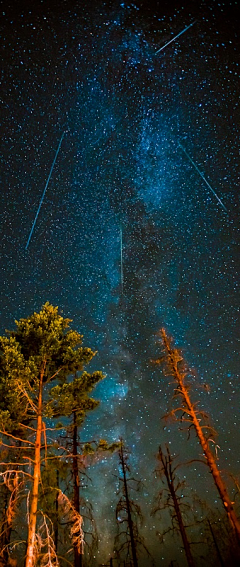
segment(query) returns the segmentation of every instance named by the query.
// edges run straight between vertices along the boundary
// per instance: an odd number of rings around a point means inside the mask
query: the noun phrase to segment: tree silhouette
[[[127,560],[126,565],[138,567],[138,552],[140,549],[145,550],[149,557],[151,556],[144,542],[144,538],[140,535],[139,526],[143,520],[140,506],[131,498],[131,492],[134,491],[138,492],[141,487],[141,482],[129,476],[130,472],[130,468],[128,462],[128,454],[122,439],[118,453],[119,455],[119,461],[121,472],[121,476],[119,477],[120,485],[119,492],[121,495],[116,508],[116,516],[118,532],[115,538],[114,549],[119,560],[123,557]]]
[[[195,521],[200,533],[203,546],[206,547],[207,553],[207,562],[210,563],[210,556],[211,558],[211,563],[215,566],[216,564],[222,567],[227,567],[229,564],[232,567],[239,565],[240,555],[240,551],[234,533],[226,515],[221,509],[211,509],[209,505],[196,495],[195,496],[194,507],[196,511],[194,515]]]
[[[166,482],[167,488],[164,487],[158,494],[157,498],[157,502],[152,512],[154,514],[162,510],[169,509],[172,521],[172,528],[165,530],[162,536],[166,534],[168,531],[177,529],[180,532],[186,556],[187,562],[189,567],[194,567],[194,562],[187,533],[187,531],[182,512],[185,507],[189,508],[189,505],[186,505],[183,498],[183,487],[184,483],[178,480],[176,476],[176,471],[179,466],[178,464],[174,464],[174,460],[170,453],[169,449],[166,445],[166,454],[164,454],[160,445],[157,457],[159,465],[156,471],[158,477],[162,480],[163,484]]]

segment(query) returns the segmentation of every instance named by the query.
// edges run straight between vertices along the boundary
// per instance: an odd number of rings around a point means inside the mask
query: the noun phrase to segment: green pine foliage
[[[83,421],[87,411],[93,410],[99,403],[88,395],[97,383],[105,377],[100,371],[92,374],[83,371],[81,376],[75,374],[82,371],[84,367],[90,362],[96,353],[89,348],[82,347],[82,335],[68,327],[72,321],[59,315],[58,308],[46,303],[39,313],[35,313],[29,317],[16,322],[17,329],[0,338],[0,429],[8,433],[16,429],[23,431],[24,425],[35,419],[35,406],[38,398],[39,376],[42,365],[45,364],[43,381],[45,386],[50,383],[56,384],[52,389],[44,387],[44,396],[43,417],[52,417],[69,416],[72,412],[76,411],[79,423]],[[77,375],[73,380],[69,375]]]
[[[6,526],[6,516],[10,521],[8,527],[8,541],[0,531],[0,553],[6,563],[9,559],[10,544],[14,543],[14,550],[25,548],[23,541],[18,549],[18,538],[12,527],[19,512],[24,513],[25,521],[25,539],[28,530],[27,519],[28,494],[30,493],[30,504],[33,497],[31,492],[32,480],[36,473],[36,440],[40,413],[42,424],[39,470],[38,505],[36,529],[37,552],[40,558],[54,538],[53,528],[57,517],[56,506],[57,494],[62,491],[57,482],[57,470],[62,480],[67,473],[63,470],[72,463],[68,453],[62,445],[62,436],[69,427],[74,414],[77,426],[82,425],[87,413],[95,409],[100,403],[90,395],[95,385],[104,378],[102,372],[96,371],[91,374],[84,370],[96,353],[89,348],[82,346],[83,336],[70,328],[71,320],[60,315],[58,308],[46,303],[39,312],[15,322],[17,328],[0,338],[0,414],[1,454],[0,485],[5,492],[9,482],[9,474],[14,483],[21,485],[21,506],[17,506],[17,489],[12,516],[8,511],[11,504],[11,490],[8,490],[9,498],[1,525]],[[53,519],[47,524],[52,536],[37,537],[37,531],[42,534],[43,516],[45,512]],[[108,445],[100,440],[97,447],[103,443],[105,450]],[[59,443],[62,448],[59,455]],[[25,507],[22,501],[25,496]]]

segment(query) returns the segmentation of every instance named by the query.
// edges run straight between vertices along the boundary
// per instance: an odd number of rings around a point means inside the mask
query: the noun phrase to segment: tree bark
[[[35,562],[34,557],[35,538],[36,530],[37,513],[38,503],[38,494],[40,475],[41,451],[42,418],[42,408],[43,386],[43,379],[46,365],[46,361],[44,361],[40,372],[39,383],[38,408],[37,421],[36,435],[35,446],[35,454],[33,476],[33,485],[32,489],[30,506],[29,517],[28,535],[27,544],[25,567],[34,567]]]
[[[182,539],[185,552],[188,564],[189,567],[194,567],[194,562],[190,547],[180,508],[175,490],[174,483],[174,477],[172,472],[171,459],[169,450],[166,458],[160,448],[159,452],[160,456],[168,486],[172,499],[177,518],[177,520]]]
[[[162,330],[162,337],[164,346],[169,358],[169,364],[173,373],[173,375],[178,383],[180,392],[181,392],[188,414],[194,426],[200,443],[206,458],[206,460],[212,475],[224,507],[227,513],[231,526],[234,530],[239,544],[240,544],[240,523],[233,508],[233,505],[229,496],[224,482],[219,471],[214,457],[209,446],[208,440],[206,438],[195,410],[188,393],[188,388],[185,386],[184,381],[185,374],[180,372],[178,369],[178,361],[176,355],[177,351],[171,349],[169,340],[163,328]]]
[[[221,567],[225,567],[225,563],[223,561],[219,547],[213,530],[211,523],[208,518],[207,522],[208,521],[209,526],[213,540],[217,553],[217,554]]]
[[[59,495],[59,472],[60,471],[56,470],[56,478],[57,490],[55,504],[56,515],[56,519],[54,529],[54,538],[55,550],[57,554],[58,542],[58,532],[59,514],[59,505],[58,501]]]
[[[74,507],[76,511],[80,514],[80,496],[79,492],[80,486],[79,480],[78,457],[78,445],[77,447],[78,428],[76,422],[76,415],[74,411],[73,416],[73,467],[74,489]],[[83,563],[83,551],[81,547],[80,551],[79,550],[77,545],[74,545],[74,567],[82,567]],[[80,533],[79,536],[80,538]]]
[[[134,567],[138,567],[138,563],[137,559],[136,548],[133,529],[133,524],[132,520],[130,503],[128,494],[128,490],[126,474],[124,458],[123,451],[123,447],[121,443],[120,453],[120,457],[121,461],[124,480],[124,486],[126,502],[128,520],[128,524],[129,528],[131,545],[133,564]]]

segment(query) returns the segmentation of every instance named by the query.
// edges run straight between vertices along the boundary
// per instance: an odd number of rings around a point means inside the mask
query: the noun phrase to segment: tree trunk
[[[165,457],[162,452],[159,448],[159,453],[161,461],[163,466],[164,472],[167,482],[169,491],[171,495],[174,507],[176,513],[177,519],[178,524],[182,539],[187,561],[189,567],[194,567],[194,562],[191,551],[190,546],[187,535],[183,520],[182,515],[175,490],[174,483],[174,477],[172,471],[170,451],[167,449],[168,455]]]
[[[217,467],[216,461],[212,453],[197,415],[188,393],[188,388],[185,386],[184,381],[185,374],[180,372],[178,369],[178,365],[179,359],[176,355],[178,351],[171,349],[169,340],[163,328],[162,331],[162,335],[163,343],[169,359],[169,365],[177,382],[189,416],[194,426],[200,443],[206,458],[207,463],[209,467],[224,507],[226,511],[231,525],[235,532],[238,541],[240,544],[240,524],[233,508],[233,505],[229,496],[224,482]]]
[[[78,445],[77,447],[78,428],[76,422],[76,415],[74,411],[73,416],[73,467],[74,489],[74,507],[78,514],[80,514],[80,496],[79,492],[80,486],[79,480],[78,457]],[[80,550],[77,545],[74,545],[74,567],[82,567],[83,563],[83,550],[81,546]],[[80,533],[79,536],[80,538]]]
[[[138,567],[138,563],[137,559],[136,548],[133,529],[133,524],[131,514],[131,510],[128,493],[128,489],[127,482],[125,466],[123,451],[123,446],[121,443],[120,453],[120,457],[121,461],[124,480],[124,486],[126,502],[128,520],[128,524],[129,528],[131,545],[133,564],[134,567]]]
[[[58,501],[59,495],[59,470],[56,470],[56,478],[57,490],[55,503],[56,517],[54,529],[54,538],[55,550],[57,554],[58,542],[58,532],[59,514],[59,505]]]
[[[221,567],[225,567],[225,563],[223,561],[219,547],[213,530],[211,523],[208,518],[207,522],[208,521],[209,526],[213,540],[216,550],[217,554]]]
[[[30,506],[29,517],[28,534],[25,567],[34,567],[35,562],[34,553],[35,542],[36,526],[37,515],[38,501],[38,492],[40,477],[41,448],[42,420],[42,406],[43,384],[43,380],[46,363],[45,360],[40,371],[39,386],[38,406],[37,423],[36,433],[35,448],[35,454],[33,476],[33,485],[32,489]]]

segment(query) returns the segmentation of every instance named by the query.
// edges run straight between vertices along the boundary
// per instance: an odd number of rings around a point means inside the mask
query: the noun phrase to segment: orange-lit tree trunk
[[[37,512],[38,504],[38,493],[40,477],[41,449],[42,421],[42,406],[43,384],[43,380],[46,363],[45,360],[42,367],[40,372],[39,383],[38,408],[37,421],[36,435],[35,446],[35,454],[33,476],[33,484],[32,488],[30,506],[29,517],[28,534],[25,567],[34,567],[35,562],[34,553],[35,542],[36,528]]]
[[[80,496],[79,492],[80,488],[79,478],[78,455],[78,439],[77,441],[78,433],[78,429],[76,421],[76,414],[74,411],[73,416],[73,469],[74,491],[74,508],[79,515],[80,513]],[[79,545],[75,544],[74,547],[74,567],[82,567],[83,563],[83,553],[82,544],[79,551]],[[80,532],[79,534],[79,538],[81,541]]]
[[[16,322],[16,329],[7,336],[0,336],[0,388],[4,403],[0,403],[0,433],[8,438],[7,446],[12,450],[12,438],[23,443],[21,469],[18,470],[20,464],[14,457],[12,473],[17,473],[24,483],[31,477],[31,488],[29,492],[29,503],[25,560],[24,567],[33,567],[38,561],[39,547],[47,547],[48,561],[56,561],[56,553],[52,536],[52,522],[43,513],[39,534],[37,534],[38,523],[37,516],[39,505],[39,492],[41,468],[41,447],[43,420],[50,415],[54,418],[69,417],[72,407],[76,408],[73,392],[77,394],[77,410],[83,421],[87,412],[96,408],[99,403],[88,395],[103,377],[102,373],[97,371],[91,374],[84,371],[85,366],[91,361],[95,353],[89,348],[82,346],[82,335],[70,328],[71,319],[65,319],[58,313],[58,309],[47,302],[39,313],[35,313]],[[76,541],[79,531],[81,536],[81,526],[82,518],[74,512],[72,504],[67,504],[59,489],[55,516],[57,524],[58,504],[68,508],[68,516],[76,519],[71,523],[71,540]],[[29,467],[31,462],[32,474],[27,473],[25,467]],[[34,452],[33,461],[29,456],[29,451]],[[46,433],[45,443],[46,449],[49,441]],[[57,544],[57,532],[54,538]],[[9,461],[1,465],[7,466]],[[12,435],[15,430],[17,436]],[[77,376],[72,379],[73,373]],[[31,439],[34,432],[35,438]],[[6,421],[6,411],[8,416]]]
[[[55,508],[56,516],[54,530],[54,538],[55,550],[57,554],[58,545],[59,525],[59,501],[58,503],[59,497],[59,470],[56,470],[56,483],[57,491],[55,503]]]
[[[230,498],[228,494],[227,489],[219,471],[217,465],[216,460],[210,448],[208,439],[204,431],[204,426],[200,425],[200,421],[202,418],[202,414],[196,408],[196,404],[192,404],[189,394],[189,385],[185,384],[186,369],[184,366],[183,359],[179,351],[171,348],[170,341],[164,329],[162,329],[161,333],[163,345],[166,353],[166,357],[167,369],[177,382],[178,386],[176,393],[176,397],[180,397],[182,406],[172,411],[175,413],[180,410],[182,414],[186,414],[186,421],[190,422],[194,427],[205,456],[207,464],[210,470],[224,507],[227,513],[231,525],[234,530],[239,543],[240,543],[240,523],[236,515]],[[181,417],[181,421],[184,421],[184,417]]]

